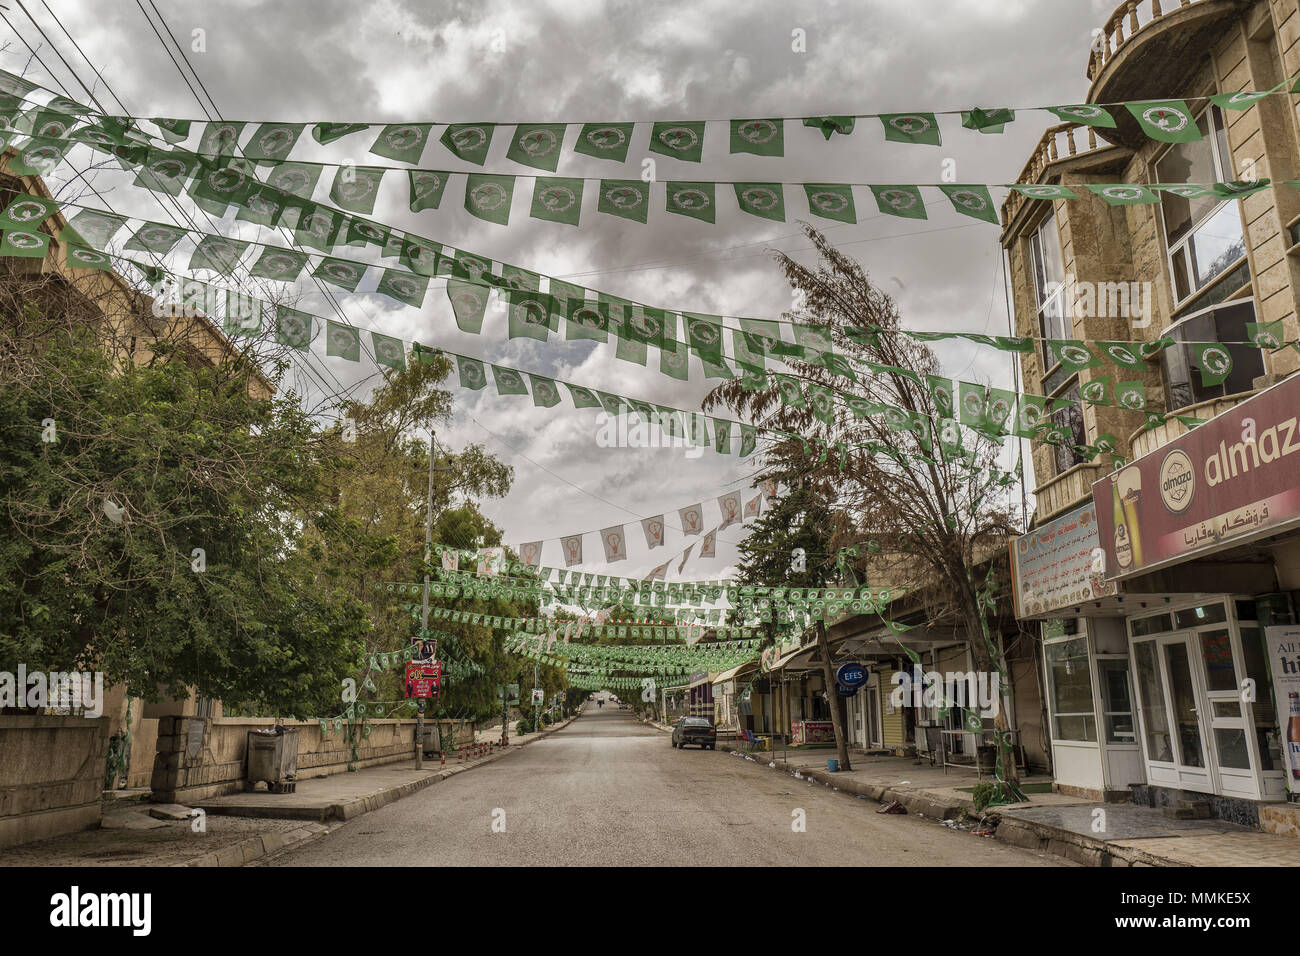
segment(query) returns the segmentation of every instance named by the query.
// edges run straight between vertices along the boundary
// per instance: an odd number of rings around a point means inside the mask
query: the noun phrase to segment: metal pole
[[[425,570],[423,581],[422,616],[422,631],[420,641],[426,640],[430,608],[430,580],[428,569],[432,554],[432,517],[433,495],[434,453],[434,434],[431,429],[429,445],[429,460],[427,486],[426,519],[426,545],[424,558]],[[416,770],[423,769],[424,701],[420,700],[418,707],[416,737]]]

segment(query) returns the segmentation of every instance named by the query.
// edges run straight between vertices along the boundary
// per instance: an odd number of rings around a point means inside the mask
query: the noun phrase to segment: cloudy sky
[[[1115,6],[1113,0],[894,0],[809,3],[691,0],[683,3],[516,0],[482,3],[207,0],[189,3],[155,0],[157,11],[179,41],[221,116],[246,121],[535,122],[638,121],[625,167],[572,152],[577,130],[570,128],[557,175],[634,179],[648,155],[649,121],[946,110],[1081,102],[1091,32]],[[676,310],[776,319],[790,306],[791,295],[770,257],[775,248],[809,259],[795,220],[808,218],[802,192],[787,189],[787,224],[741,213],[721,187],[716,225],[666,213],[656,192],[647,225],[599,214],[589,187],[580,228],[528,218],[531,185],[521,180],[508,227],[482,222],[463,210],[463,183],[453,178],[439,209],[409,213],[403,176],[389,173],[374,217],[428,238],[615,295]],[[514,466],[517,480],[509,497],[484,505],[511,545],[544,538],[543,564],[561,565],[558,537],[628,522],[629,560],[610,566],[591,559],[600,549],[595,533],[585,538],[586,570],[639,576],[694,542],[677,531],[675,509],[703,500],[711,520],[718,494],[749,486],[749,468],[733,458],[666,448],[601,448],[593,410],[535,408],[527,397],[499,397],[491,387],[478,393],[455,388],[455,425],[438,439],[458,446],[475,441]],[[786,157],[729,156],[726,122],[710,123],[699,165],[657,155],[657,179],[936,183],[950,160],[960,183],[1012,182],[1053,115],[1024,110],[1000,137],[963,130],[957,117],[942,117],[943,146],[885,143],[878,121],[861,119],[854,133],[827,142],[814,130],[786,123]],[[997,227],[957,215],[937,191],[929,190],[927,222],[879,216],[866,190],[857,190],[858,225],[814,220],[897,301],[908,327],[1003,333],[1007,328]],[[145,16],[158,20],[150,1],[39,0],[25,4],[44,32],[11,7],[0,66],[84,101],[87,97],[58,54],[108,103],[105,82],[131,115],[203,118],[204,112]],[[434,282],[421,310],[370,295],[340,296],[340,305],[356,325],[604,390],[682,408],[696,408],[707,387],[696,361],[689,384],[660,376],[652,349],[649,369],[614,360],[613,345],[505,339],[505,314],[490,312],[481,337],[459,332],[440,284]],[[1010,361],[995,350],[964,347],[941,349],[946,373],[968,380],[1009,385]],[[109,170],[97,180],[114,209],[155,220],[173,219],[149,192],[129,188],[130,178]],[[327,358],[317,342],[317,376],[298,375],[301,386],[374,384],[374,365]],[[367,131],[325,148],[304,136],[293,157],[338,162],[388,162],[365,153],[377,131]],[[425,150],[422,167],[521,174],[532,172],[504,158],[509,136],[498,135],[483,169],[465,165],[435,142]],[[716,578],[734,562],[738,527],[722,532],[717,560],[691,560],[682,578]],[[669,514],[666,549],[646,550],[637,519]],[[227,216],[221,231],[255,240],[258,229]],[[323,315],[330,306],[306,285],[303,307]],[[31,57],[22,40],[34,46],[50,73]],[[103,76],[99,83],[71,40]]]

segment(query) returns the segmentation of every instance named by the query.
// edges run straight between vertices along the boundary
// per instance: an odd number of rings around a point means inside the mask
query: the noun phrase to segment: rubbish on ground
[[[887,805],[876,812],[883,814],[908,814],[907,809],[897,800],[893,800]]]

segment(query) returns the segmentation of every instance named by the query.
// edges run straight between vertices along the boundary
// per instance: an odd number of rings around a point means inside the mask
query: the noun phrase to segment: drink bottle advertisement
[[[1280,730],[1286,783],[1289,791],[1293,793],[1300,792],[1300,625],[1266,627],[1265,635],[1269,666],[1272,677],[1272,686]]]
[[[1092,484],[1105,561],[1105,576],[1109,581],[1162,567],[1188,557],[1223,549],[1300,523],[1300,418],[1300,377],[1290,378]]]

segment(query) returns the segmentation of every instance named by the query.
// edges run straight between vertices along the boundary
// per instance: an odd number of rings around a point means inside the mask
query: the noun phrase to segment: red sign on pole
[[[407,664],[406,673],[406,697],[411,698],[433,698],[441,696],[441,663],[436,661],[430,664],[415,663],[411,662]]]

